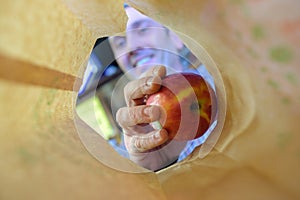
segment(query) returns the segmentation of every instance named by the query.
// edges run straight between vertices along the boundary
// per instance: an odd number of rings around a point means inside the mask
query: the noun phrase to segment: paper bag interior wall
[[[299,199],[300,169],[300,98],[299,75],[300,53],[299,48],[300,6],[298,0],[274,1],[241,0],[237,1],[226,0],[182,1],[128,1],[130,5],[175,31],[181,32],[203,46],[215,64],[215,68],[210,69],[216,77],[217,91],[222,112],[219,117],[224,126],[218,128],[221,134],[209,154],[200,159],[198,155],[212,144],[208,142],[185,161],[176,165],[156,173],[145,170],[118,155],[110,146],[78,117],[75,110],[76,97],[87,61],[96,39],[124,31],[127,19],[123,9],[123,1],[94,0],[88,1],[81,0],[49,1],[36,0],[8,1],[0,2],[0,102],[0,113],[1,119],[0,132],[0,199],[252,199]],[[196,55],[205,61],[203,54],[182,38]],[[94,144],[89,152],[82,143],[82,139]],[[114,170],[115,165],[121,166],[125,171]],[[92,156],[90,151],[98,155],[98,159]],[[126,171],[140,171],[140,173],[130,173]],[[77,132],[86,133],[80,136]]]

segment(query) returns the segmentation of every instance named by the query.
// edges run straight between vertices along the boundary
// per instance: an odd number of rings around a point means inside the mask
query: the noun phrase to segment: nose
[[[141,47],[141,42],[139,37],[136,37],[134,33],[128,33],[127,36],[127,46],[131,52],[132,51],[133,51]]]

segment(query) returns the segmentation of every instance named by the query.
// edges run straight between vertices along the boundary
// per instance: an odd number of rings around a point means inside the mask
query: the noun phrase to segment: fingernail
[[[153,121],[155,122],[151,122],[152,127],[157,130],[161,130],[162,128],[162,126],[160,122],[158,121]]]

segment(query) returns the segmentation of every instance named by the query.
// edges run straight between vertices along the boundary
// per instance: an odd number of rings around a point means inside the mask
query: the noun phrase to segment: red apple
[[[201,75],[190,73],[176,73],[165,77],[162,81],[162,85],[159,91],[149,96],[146,102],[146,105],[155,105],[160,106],[163,112],[159,121],[162,127],[168,131],[169,138],[180,141],[184,141],[198,138],[204,134],[210,125],[212,112],[212,100],[209,87]]]

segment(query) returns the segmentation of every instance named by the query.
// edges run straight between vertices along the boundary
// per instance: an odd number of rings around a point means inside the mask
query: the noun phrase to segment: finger
[[[162,78],[165,76],[166,76],[166,67],[165,67],[161,65],[157,65],[159,66],[155,66],[150,69],[141,75],[141,77],[154,76],[158,76]]]
[[[143,101],[142,101],[146,94],[147,95],[152,94],[156,92],[160,89],[162,80],[161,79],[159,76],[152,76],[150,77],[146,77],[132,81],[127,84],[124,89],[125,100],[127,105],[130,106],[134,106],[139,105],[143,103]]]
[[[146,134],[140,135],[135,135],[131,137],[130,146],[130,147],[129,151],[134,152],[138,152],[140,153],[152,150],[157,147],[163,144],[167,141],[168,141],[168,134],[166,130],[164,129],[160,129],[162,130],[156,130]]]
[[[143,74],[141,80],[138,80],[131,82],[125,86],[124,92],[125,96],[125,99],[128,106],[132,106],[144,104],[144,95],[150,94],[154,93],[160,89],[161,82],[161,78],[163,78],[166,74],[166,67],[160,65],[158,66],[153,67]]]
[[[116,120],[121,127],[126,130],[130,129],[133,126],[140,124],[148,123],[153,122],[159,119],[160,117],[160,109],[158,106],[146,105],[141,105],[143,106],[128,107],[124,107],[119,109],[116,114]]]

